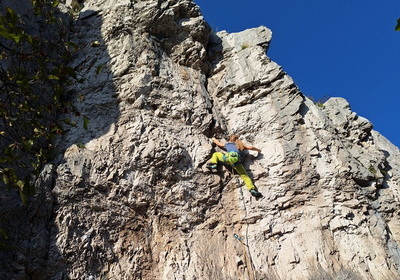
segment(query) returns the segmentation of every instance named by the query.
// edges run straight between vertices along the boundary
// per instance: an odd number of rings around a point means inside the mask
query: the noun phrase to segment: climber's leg
[[[237,164],[234,168],[236,171],[240,176],[244,182],[246,186],[246,187],[249,191],[251,190],[255,190],[256,188],[253,183],[251,179],[248,175],[243,165],[241,164]]]
[[[218,162],[223,162],[223,153],[221,152],[217,152],[213,153],[213,154],[210,160],[210,163],[214,164],[218,164]]]
[[[208,164],[207,163],[207,168],[209,168],[211,170],[217,168],[218,161],[219,162],[223,162],[223,153],[219,152],[214,152],[212,156]]]

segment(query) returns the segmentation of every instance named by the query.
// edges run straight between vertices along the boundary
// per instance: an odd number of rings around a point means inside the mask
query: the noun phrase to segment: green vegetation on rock
[[[74,69],[66,65],[79,48],[69,40],[70,33],[69,24],[63,16],[57,9],[58,1],[38,0],[32,1],[33,19],[28,20],[8,7],[0,16],[0,152],[0,179],[7,188],[15,188],[19,191],[22,202],[26,203],[27,196],[33,191],[32,183],[45,163],[49,160],[53,148],[52,141],[56,135],[62,135],[64,130],[62,125],[65,121],[56,119],[62,113],[68,113],[79,114],[68,101],[65,95],[65,87],[74,81],[78,80]]]

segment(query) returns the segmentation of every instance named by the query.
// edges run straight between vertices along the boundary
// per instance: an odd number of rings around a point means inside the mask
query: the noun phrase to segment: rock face
[[[223,32],[212,34],[198,7],[190,0],[140,1],[88,0],[75,23],[76,43],[84,48],[72,64],[86,80],[69,89],[80,112],[89,119],[88,131],[81,126],[73,127],[56,143],[61,151],[57,159],[46,167],[37,183],[38,191],[15,227],[9,226],[9,241],[16,249],[2,253],[1,279],[294,279],[400,279],[400,252],[399,191],[400,151],[371,127],[370,122],[351,111],[348,103],[343,98],[332,98],[323,104],[315,104],[301,93],[292,80],[266,53],[272,34],[268,28],[260,27],[233,34]],[[224,166],[218,173],[208,173],[204,165],[215,150],[208,138],[226,136],[233,132],[239,134],[244,141],[261,149],[262,153],[248,152],[243,162],[263,197],[257,200],[245,190],[241,180]]]

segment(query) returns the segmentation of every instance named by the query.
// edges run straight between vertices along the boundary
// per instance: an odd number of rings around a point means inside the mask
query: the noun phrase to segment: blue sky
[[[400,0],[394,0],[245,0],[194,0],[200,7],[206,20],[215,31],[237,32],[262,25],[271,29],[273,33],[271,45],[267,55],[284,69],[294,80],[296,84],[305,95],[318,99],[324,96],[342,97],[348,100],[352,110],[359,115],[368,119],[373,123],[374,128],[400,148],[400,32],[395,32],[394,28],[400,15]]]

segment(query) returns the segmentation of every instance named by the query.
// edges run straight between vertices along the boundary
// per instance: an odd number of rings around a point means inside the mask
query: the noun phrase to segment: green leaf
[[[64,69],[69,76],[75,78],[73,79],[77,79],[77,76],[75,71],[72,67],[66,66]]]
[[[88,130],[89,119],[85,116],[84,117],[83,124],[83,128],[86,130]]]
[[[22,204],[25,205],[27,204],[27,197],[25,193],[21,190],[19,190],[19,193]]]
[[[3,173],[3,179],[2,177],[4,184],[9,185],[10,184],[10,180],[9,176],[5,173]]]
[[[13,40],[17,43],[19,43],[21,40],[21,35],[11,34],[12,40]]]
[[[400,31],[400,17],[397,21],[397,24],[395,28],[395,31]]]
[[[104,67],[105,65],[106,64],[102,64],[98,66],[96,70],[96,74],[98,75]]]
[[[33,37],[29,35],[25,35],[28,42],[32,45],[34,41],[33,42]]]
[[[12,38],[9,31],[4,27],[5,26],[0,25],[0,36],[6,39],[12,39]]]
[[[81,149],[85,149],[85,144],[81,143],[76,143],[77,147]]]
[[[12,40],[16,42],[17,43],[19,43],[21,39],[21,35],[17,35],[11,32],[4,27],[5,26],[0,25],[0,36],[4,38],[5,39]]]
[[[70,48],[68,47],[70,47],[74,49],[73,51],[75,52],[76,51],[79,49],[79,46],[73,42],[69,41],[65,43],[66,47]]]
[[[72,121],[68,118],[67,118],[63,120],[63,122],[69,125],[76,127],[78,125],[76,123]]]
[[[96,40],[97,41],[93,41],[91,44],[92,47],[99,47],[100,46],[100,42]]]
[[[16,175],[14,170],[10,168],[4,168],[1,172],[3,175],[3,182],[7,185],[13,185],[16,180]]]
[[[16,183],[17,187],[22,191],[24,190],[25,183],[21,180],[18,180]]]
[[[15,14],[14,10],[9,7],[7,7],[6,10],[6,14],[7,18],[9,18],[13,24],[17,23],[18,19],[18,17],[16,13]]]
[[[59,80],[59,77],[55,75],[48,75],[48,79],[53,80]]]
[[[3,239],[8,239],[8,237],[5,231],[1,229],[0,230],[0,235],[1,235]]]
[[[25,151],[30,151],[34,143],[35,142],[31,139],[27,140],[26,140],[22,142],[23,147]]]

